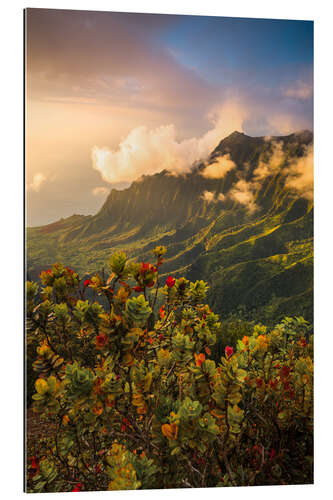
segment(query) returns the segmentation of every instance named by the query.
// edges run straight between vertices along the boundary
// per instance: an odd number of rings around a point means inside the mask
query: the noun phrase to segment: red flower
[[[288,381],[284,383],[283,386],[285,391],[289,391],[291,389],[290,382]]]
[[[263,385],[263,381],[259,376],[256,380],[256,383],[258,388],[262,386]]]
[[[274,382],[272,379],[269,381],[270,387],[274,390],[276,390],[279,382],[279,380],[277,379],[276,378]]]
[[[84,287],[86,287],[90,285],[91,284],[91,280],[90,279],[86,279],[84,282]]]
[[[96,336],[96,348],[99,349],[103,348],[105,345],[107,340],[105,335],[103,334]]]
[[[153,342],[153,338],[149,337],[148,340],[149,344],[152,344]]]
[[[141,286],[137,286],[133,288],[134,291],[139,292],[143,292],[144,290]]]
[[[281,378],[287,378],[289,376],[290,372],[290,368],[287,366],[285,365],[281,368],[280,373]]]
[[[46,273],[48,274],[52,274],[52,273],[51,269],[47,269]]]
[[[31,460],[31,466],[33,469],[37,469],[38,465],[38,461],[37,461],[36,457],[32,457]]]
[[[81,483],[77,483],[73,489],[72,488],[72,492],[80,492],[82,487],[82,484]]]
[[[208,355],[211,355],[211,351],[209,347],[207,346],[206,345],[205,350]]]
[[[164,338],[163,334],[160,334],[159,337],[158,337],[161,342]]]
[[[290,389],[288,393],[289,397],[292,399],[294,399],[296,395],[295,391],[292,389]]]
[[[149,271],[150,264],[148,263],[141,262],[143,263],[141,263],[140,274],[144,274],[148,271]]]
[[[171,276],[169,276],[166,281],[166,285],[170,288],[172,288],[175,284],[176,280]]]
[[[272,460],[276,454],[276,451],[273,447],[272,449],[269,456],[270,460]]]
[[[228,360],[231,356],[232,356],[234,351],[233,352],[233,347],[227,346],[226,346],[225,350],[225,354]]]

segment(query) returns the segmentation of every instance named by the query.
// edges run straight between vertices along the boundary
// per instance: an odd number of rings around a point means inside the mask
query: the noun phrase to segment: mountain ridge
[[[194,165],[191,173],[175,176],[163,171],[136,181],[123,191],[111,190],[101,209],[93,216],[76,216],[45,226],[28,229],[28,273],[35,278],[41,268],[59,260],[81,272],[92,272],[106,266],[111,251],[123,248],[132,259],[148,260],[152,248],[158,244],[167,244],[168,252],[163,272],[192,279],[206,279],[211,287],[210,300],[216,311],[227,315],[240,304],[250,308],[275,307],[275,314],[295,312],[292,303],[296,299],[297,312],[302,311],[307,318],[312,318],[312,271],[313,201],[287,188],[283,168],[267,176],[259,183],[254,181],[257,167],[273,156],[276,143],[280,143],[284,164],[303,157],[307,147],[312,144],[313,134],[309,131],[274,137],[251,137],[236,131],[219,142],[206,161]],[[236,165],[221,178],[205,178],[203,170],[226,155]],[[233,196],[237,183],[251,187],[255,209],[240,203]]]

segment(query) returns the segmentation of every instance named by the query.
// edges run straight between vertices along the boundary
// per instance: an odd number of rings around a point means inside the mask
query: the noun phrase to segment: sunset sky
[[[236,129],[251,135],[278,135],[313,127],[313,23],[309,21],[287,21],[186,16],[156,15],[38,9],[28,9],[26,17],[26,156],[27,222],[29,226],[45,224],[73,214],[94,214],[100,209],[111,187],[122,188],[144,174],[152,174],[166,168],[178,173],[188,170],[194,161],[205,158],[223,137]]]

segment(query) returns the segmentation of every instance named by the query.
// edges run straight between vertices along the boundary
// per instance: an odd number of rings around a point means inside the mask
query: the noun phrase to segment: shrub
[[[41,287],[34,283],[27,284],[27,334],[29,353],[37,345],[33,365],[36,377],[33,407],[50,429],[41,439],[28,441],[27,478],[28,491],[34,492],[102,490],[308,483],[312,482],[313,373],[313,339],[307,323],[300,318],[289,318],[269,330],[261,325],[247,324],[247,333],[234,346],[228,345],[217,363],[211,355],[222,328],[219,319],[205,302],[208,285],[202,281],[191,283],[184,278],[167,277],[163,286],[158,270],[163,263],[164,247],[154,249],[156,264],[128,262],[125,253],[118,253],[110,258],[111,275],[107,278],[97,275],[83,282],[74,271],[59,264],[41,274]],[[107,307],[84,299],[88,287],[106,299]],[[157,295],[163,294],[165,303],[156,311]]]

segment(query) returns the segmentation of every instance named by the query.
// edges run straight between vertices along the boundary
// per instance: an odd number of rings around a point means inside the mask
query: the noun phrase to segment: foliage
[[[221,337],[221,322],[205,302],[208,285],[200,280],[193,283],[184,278],[169,276],[163,281],[159,273],[166,247],[154,249],[155,264],[130,262],[124,253],[116,253],[110,260],[111,275],[107,278],[98,274],[84,281],[73,271],[58,264],[41,274],[41,285],[27,283],[27,335],[29,352],[34,351],[33,369],[36,375],[33,409],[49,423],[50,432],[37,442],[28,441],[27,486],[29,492],[78,491],[131,489],[310,483],[312,479],[313,373],[313,337],[308,323],[301,318],[288,318],[272,328],[247,322],[246,333],[240,340],[232,329],[234,342],[219,357],[214,346]],[[89,289],[104,297],[107,307],[86,298]],[[165,297],[161,307],[158,296]]]

